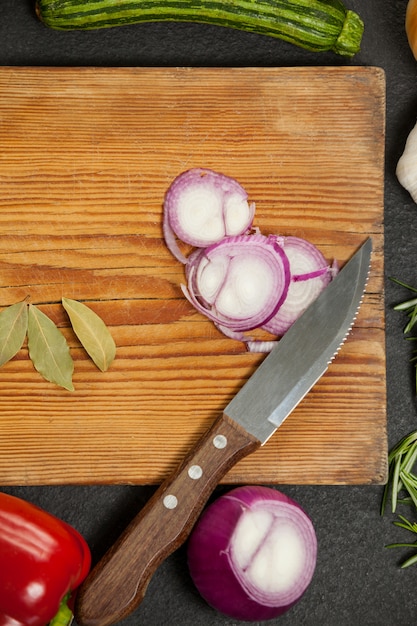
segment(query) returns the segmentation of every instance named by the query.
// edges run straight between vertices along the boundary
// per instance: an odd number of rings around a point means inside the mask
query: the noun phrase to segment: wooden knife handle
[[[185,541],[209,497],[221,479],[234,464],[260,446],[260,442],[224,414],[213,425],[170,478],[165,481],[91,572],[80,588],[76,598],[75,617],[79,626],[108,626],[116,623],[134,611],[142,600],[151,577],[160,563]]]

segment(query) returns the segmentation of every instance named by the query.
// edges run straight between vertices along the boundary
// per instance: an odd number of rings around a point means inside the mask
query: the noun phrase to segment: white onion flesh
[[[247,486],[234,489],[208,506],[198,521],[190,537],[188,548],[188,560],[191,576],[202,597],[217,610],[235,619],[250,621],[260,621],[273,618],[290,609],[302,596],[312,581],[317,559],[317,540],[313,524],[308,516],[296,502],[275,489],[259,486]]]
[[[244,511],[241,516],[230,541],[230,563],[236,576],[239,580],[243,587],[249,587],[257,600],[267,605],[274,605],[275,596],[286,597],[285,603],[290,603],[298,592],[298,580],[303,577],[305,546],[305,540],[300,531],[299,526],[294,524],[294,517],[303,515],[299,510],[282,503],[268,502],[262,501],[261,505]]]

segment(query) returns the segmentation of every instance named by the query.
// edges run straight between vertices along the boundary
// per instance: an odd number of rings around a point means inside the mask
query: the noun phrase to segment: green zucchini
[[[50,28],[62,30],[106,28],[136,23],[165,21],[196,22],[228,27],[279,38],[303,48],[313,51],[324,51],[331,50],[341,55],[350,57],[359,51],[364,25],[358,14],[346,9],[341,0],[37,0],[36,7],[38,17]]]

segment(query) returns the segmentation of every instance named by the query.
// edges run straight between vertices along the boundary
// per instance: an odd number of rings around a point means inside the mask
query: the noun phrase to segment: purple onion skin
[[[235,576],[228,561],[227,553],[231,537],[243,510],[252,506],[255,499],[262,500],[279,500],[298,508],[307,516],[301,507],[286,495],[274,489],[261,486],[246,486],[236,488],[219,498],[209,505],[200,517],[189,539],[188,546],[188,565],[191,577],[199,593],[212,608],[234,619],[245,621],[266,621],[280,616],[296,604],[302,598],[303,592],[292,602],[284,606],[266,606],[250,598]]]

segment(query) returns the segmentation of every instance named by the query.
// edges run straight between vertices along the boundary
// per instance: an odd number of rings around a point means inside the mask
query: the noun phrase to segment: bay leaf
[[[64,336],[51,319],[41,311],[35,305],[29,304],[28,327],[28,341],[29,355],[36,370],[47,380],[65,388],[70,391],[74,390],[72,379],[74,365],[67,342]]]
[[[62,300],[63,305],[69,316],[73,329],[84,348],[93,361],[100,370],[104,372],[109,368],[115,357],[116,351],[116,346],[113,338],[109,330],[101,318],[91,309],[79,301],[63,297]]]
[[[4,365],[8,361],[15,356],[22,346],[27,332],[28,324],[28,305],[26,301],[22,301],[7,307],[0,314],[0,366]]]

